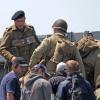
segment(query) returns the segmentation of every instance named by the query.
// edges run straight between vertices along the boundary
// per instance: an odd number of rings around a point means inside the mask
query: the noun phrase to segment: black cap
[[[16,59],[12,61],[12,65],[15,65],[13,64],[23,66],[28,66],[28,65],[24,58],[22,57],[16,57]]]
[[[24,17],[25,17],[25,15],[24,11],[20,10],[16,12],[15,12],[11,19],[14,20]]]

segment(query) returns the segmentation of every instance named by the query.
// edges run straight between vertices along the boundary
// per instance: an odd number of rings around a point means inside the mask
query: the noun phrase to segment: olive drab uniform
[[[100,73],[100,49],[95,40],[92,40],[88,38],[85,37],[83,38],[82,39],[78,41],[78,46],[77,46],[79,50],[82,57],[86,72],[87,79],[89,80],[93,87],[95,84],[96,83],[94,83],[97,77]]]
[[[96,83],[95,96],[96,94],[96,100],[100,100],[100,74],[97,78]]]
[[[31,55],[34,50],[39,44],[39,42],[36,36],[34,28],[31,26],[25,25],[25,27],[23,31],[21,31],[15,27],[15,25],[11,26],[10,28],[6,29],[5,33],[4,31],[3,39],[0,46],[0,54],[6,58],[6,59],[10,61],[11,60],[13,56],[18,56],[23,57],[28,63],[29,61],[29,60],[31,56]]]
[[[96,98],[96,100],[100,100],[100,88],[99,88],[98,89],[97,88],[95,92]]]
[[[19,57],[19,56],[24,58],[27,62],[28,63],[33,51],[34,51],[34,50],[39,44],[39,42],[35,33],[35,31],[33,27],[34,26],[25,25],[25,27],[23,31],[22,32],[15,27],[15,25],[14,25],[9,28],[7,28],[3,35],[3,39],[0,46],[0,54],[6,58],[8,62],[10,62],[13,56]],[[0,74],[4,74],[2,75],[0,75],[1,76],[5,75],[11,68],[10,67],[9,63],[7,63],[4,69],[4,67],[1,68],[3,72],[1,73],[0,71]],[[1,80],[3,78],[1,77],[0,77]]]
[[[56,64],[51,61],[53,60],[51,60],[54,53],[57,41],[60,40],[65,39],[65,38],[64,34],[60,33],[54,33],[53,35],[49,37],[44,39],[40,45],[36,48],[31,57],[29,65],[32,67],[36,64],[42,62],[46,64],[47,68],[48,71],[52,74],[55,72],[56,68]]]
[[[5,68],[6,66],[7,61],[3,58],[2,62],[1,60],[0,63],[0,83],[3,77],[6,72]],[[0,57],[1,57],[1,56],[0,55]]]
[[[78,50],[76,47],[76,46],[73,45],[72,42],[71,42],[68,40],[61,40],[63,41],[58,41],[56,46],[54,54],[53,61],[57,63],[62,62],[62,61],[65,62],[69,60],[74,60],[78,61],[80,65],[80,69],[82,73],[82,74],[84,77],[85,79],[85,69],[83,64],[82,59]]]

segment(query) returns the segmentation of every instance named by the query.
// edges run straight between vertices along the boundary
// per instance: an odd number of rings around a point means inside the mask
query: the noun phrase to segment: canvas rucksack
[[[71,83],[72,87],[70,90],[70,95],[68,100],[95,100],[95,98],[94,94],[91,93],[90,87],[86,84],[84,80],[79,81],[78,76],[77,78],[77,74],[76,74],[72,76],[72,85]],[[67,86],[66,89],[68,88]]]
[[[58,63],[62,61],[65,62],[68,60],[73,59],[75,58],[75,54],[74,53],[75,48],[73,44],[68,40],[61,40],[63,41],[58,41],[56,45],[53,57],[53,61]]]
[[[99,47],[96,42],[92,40],[87,38],[85,38],[81,39],[79,42],[78,40],[78,44],[77,48],[78,48],[80,53],[82,57],[83,58],[87,56],[90,52],[98,48]]]
[[[79,82],[78,84],[77,80],[78,82],[77,75],[73,75],[72,80],[72,89],[71,100],[90,100],[88,99],[88,95],[81,86],[80,88],[79,86]]]

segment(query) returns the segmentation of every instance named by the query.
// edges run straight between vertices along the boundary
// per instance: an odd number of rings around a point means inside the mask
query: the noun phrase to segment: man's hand
[[[12,92],[7,92],[7,100],[14,100],[14,96]]]
[[[11,60],[12,61],[16,59],[16,57],[14,55]]]

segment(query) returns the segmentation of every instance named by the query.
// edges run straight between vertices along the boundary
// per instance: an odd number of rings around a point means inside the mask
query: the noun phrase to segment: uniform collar
[[[63,36],[64,38],[65,35],[61,33],[53,33],[59,36]]]
[[[12,27],[13,32],[15,30],[17,30],[17,28],[14,24]],[[28,31],[28,29],[29,29],[27,25],[25,25],[24,32]]]
[[[12,30],[17,30],[16,26],[14,24],[12,27]]]

